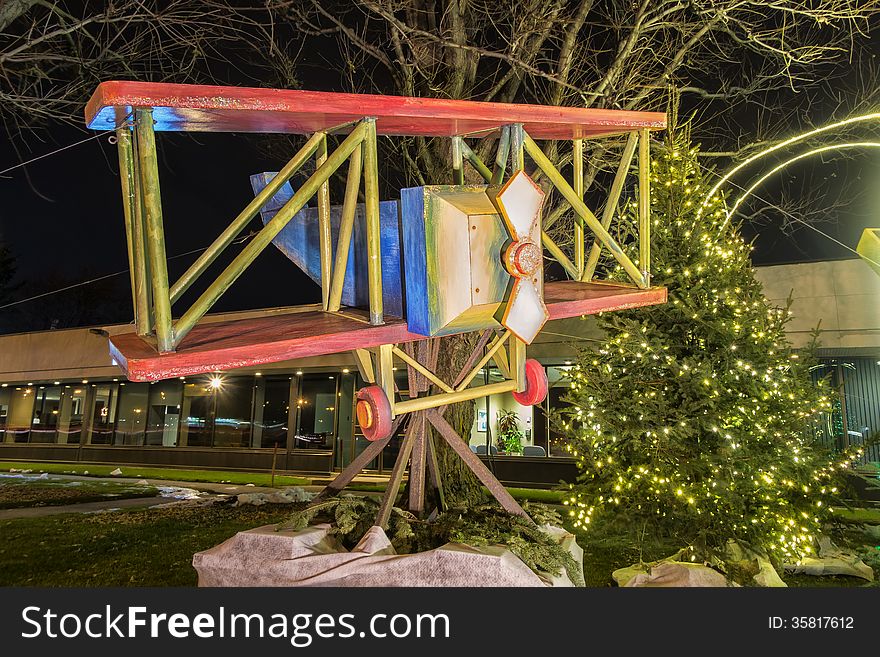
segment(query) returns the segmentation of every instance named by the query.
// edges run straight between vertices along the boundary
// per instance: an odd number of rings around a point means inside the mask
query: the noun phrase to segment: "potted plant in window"
[[[524,435],[520,427],[518,416],[515,411],[509,410],[500,410],[497,414],[498,436],[498,443],[499,449],[502,453],[511,454],[521,454],[523,449],[523,443]]]

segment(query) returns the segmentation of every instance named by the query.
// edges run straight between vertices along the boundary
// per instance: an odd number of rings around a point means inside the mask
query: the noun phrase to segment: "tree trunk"
[[[430,428],[437,454],[438,466],[448,507],[470,506],[484,502],[486,497],[481,484],[476,477],[434,429]],[[447,337],[441,340],[439,356],[436,373],[444,381],[453,382],[475,347],[478,336],[477,332]],[[450,405],[445,412],[445,417],[462,440],[467,443],[472,429],[475,415],[473,400]]]

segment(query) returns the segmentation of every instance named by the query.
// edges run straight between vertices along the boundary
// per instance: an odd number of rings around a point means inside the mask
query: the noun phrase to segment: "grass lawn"
[[[844,523],[869,524],[880,524],[880,509],[874,508],[856,508],[848,509],[839,507],[834,509],[834,515],[837,520]]]
[[[537,502],[550,505],[561,505],[566,496],[566,492],[558,490],[538,489],[507,487],[512,496],[519,501],[528,501]],[[346,487],[346,491],[369,492],[384,492],[386,485],[383,483],[359,483],[355,482]],[[487,489],[484,489],[487,496],[491,495]]]
[[[290,513],[290,506],[276,505],[231,507],[218,505],[209,507],[184,507],[91,514],[70,514],[0,521],[0,586],[194,586],[198,580],[190,562],[194,553],[212,547],[242,530],[283,521]],[[578,542],[584,549],[585,580],[588,587],[614,586],[611,575],[614,570],[642,560],[651,561],[670,555],[680,547],[671,542],[653,541],[645,544],[642,554],[626,537],[577,532]],[[858,578],[835,577],[783,576],[790,586],[862,586],[866,583]]]
[[[74,504],[89,502],[106,501],[114,499],[147,498],[158,495],[158,491],[154,486],[134,485],[129,483],[109,481],[82,481],[52,478],[35,480],[31,477],[21,477],[0,475],[0,509],[24,508]]]
[[[195,586],[197,577],[191,563],[193,553],[216,545],[241,530],[282,521],[290,514],[290,506],[278,505],[232,507],[221,505],[206,507],[185,507],[92,514],[71,514],[0,521],[0,586]],[[127,497],[155,495],[155,489],[113,481],[84,481],[79,485],[46,480],[0,477],[0,508],[62,504]],[[587,587],[615,586],[611,576],[614,570],[640,561],[649,562],[671,555],[683,545],[651,538],[640,549],[627,537],[595,532],[574,531],[584,552],[584,571]],[[860,524],[880,524],[880,509],[835,509],[839,522],[832,536],[839,546],[861,551],[880,574],[880,557],[875,558],[873,545],[861,533]],[[123,476],[189,481],[269,484],[270,475],[259,473],[131,467],[122,467]],[[0,472],[13,468],[67,474],[106,476],[117,466],[17,463],[0,463]],[[782,575],[789,586],[865,586],[865,582],[859,578]],[[559,506],[566,495],[564,491],[508,488],[514,498]],[[310,484],[309,478],[276,476],[276,486]],[[354,484],[349,490],[384,491],[384,484]]]
[[[66,474],[106,477],[118,467],[122,472],[122,477],[129,477],[191,482],[228,483],[241,485],[251,483],[257,486],[271,486],[271,475],[267,473],[259,473],[228,471],[196,470],[187,470],[172,468],[160,468],[137,466],[100,465],[77,463],[21,463],[0,461],[0,472],[15,470],[31,470],[35,473]],[[275,475],[275,487],[311,485],[311,479],[304,477]]]
[[[190,562],[195,552],[212,547],[242,530],[282,521],[290,514],[290,508],[284,505],[267,505],[258,507],[186,507],[93,514],[71,514],[0,521],[0,586],[194,586],[198,580]],[[578,540],[585,550],[585,577],[588,587],[612,586],[611,571],[639,559],[638,551],[626,545],[623,539],[596,538],[579,534]],[[645,559],[659,558],[675,551],[672,546],[658,545]]]
[[[185,507],[92,514],[70,514],[0,521],[0,586],[196,586],[197,576],[191,564],[194,553],[216,545],[239,531],[285,520],[291,509],[284,505],[266,505],[258,507]]]

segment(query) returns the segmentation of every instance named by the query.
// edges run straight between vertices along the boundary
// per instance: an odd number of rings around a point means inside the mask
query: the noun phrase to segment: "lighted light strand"
[[[783,148],[823,133],[855,123],[869,121],[880,121],[880,112],[873,112],[868,114],[856,116],[815,129],[792,137],[761,151],[746,159],[726,173],[710,190],[699,207],[697,213],[698,219],[702,214],[703,210],[726,182],[744,168],[756,161]]]
[[[880,148],[880,142],[847,142],[849,143],[835,144],[815,148],[790,158],[775,166],[760,177],[742,193],[732,205],[728,211],[725,218],[725,222],[730,220],[742,203],[759,187],[766,181],[784,168],[801,160],[823,153],[836,150],[845,150],[853,148]]]
[[[702,198],[702,180],[692,152],[672,149],[654,168],[652,180],[660,188],[652,201],[661,206],[660,195],[673,194],[680,202],[667,210],[679,218],[664,224],[654,223],[658,240],[691,245],[675,271],[668,261],[661,269],[670,284],[670,305],[654,310],[664,316],[645,315],[637,326],[622,320],[589,362],[578,362],[571,370],[572,407],[562,427],[574,439],[565,445],[582,472],[581,484],[571,484],[566,504],[575,527],[587,529],[600,514],[630,512],[705,528],[709,534],[746,542],[757,539],[769,552],[794,561],[812,553],[835,487],[831,478],[861,453],[858,448],[828,459],[811,450],[812,439],[801,428],[800,423],[832,409],[825,382],[812,383],[785,339],[784,326],[791,311],[769,306],[754,281],[740,272],[748,268],[750,247],[733,231],[720,198],[710,198],[704,226],[693,219],[690,197]],[[647,328],[656,324],[694,324],[684,337],[699,352],[671,352],[671,344]],[[722,346],[730,335],[730,352]],[[692,544],[690,559],[695,559],[696,547]],[[759,180],[744,196],[762,184]],[[680,335],[674,327],[669,338]],[[708,402],[693,407],[700,398]]]

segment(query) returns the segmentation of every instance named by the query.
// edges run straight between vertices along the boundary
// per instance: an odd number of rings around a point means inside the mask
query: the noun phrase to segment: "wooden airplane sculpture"
[[[663,303],[667,292],[650,284],[649,131],[665,128],[665,114],[320,92],[106,81],[99,86],[85,108],[89,128],[116,131],[136,330],[109,338],[111,355],[132,381],[150,381],[351,350],[366,385],[357,393],[356,416],[369,444],[326,489],[326,496],[340,491],[383,449],[407,417],[406,431],[376,523],[385,527],[408,463],[410,474],[410,511],[423,512],[426,473],[444,505],[429,423],[511,513],[526,514],[442,417],[448,404],[511,391],[522,405],[541,403],[548,392],[543,366],[526,358],[526,349],[548,320]],[[156,131],[268,132],[312,135],[281,170],[251,176],[254,198],[175,283],[168,280],[155,136]],[[251,319],[207,323],[199,321],[267,245],[273,244],[322,287],[322,303]],[[399,200],[379,201],[377,135],[450,138],[452,185],[429,185],[401,190]],[[600,220],[584,202],[583,140],[628,135]],[[547,233],[541,217],[545,193],[525,171],[525,154],[575,212],[572,260]],[[638,263],[633,262],[609,232],[636,149],[638,153]],[[171,308],[259,212],[265,225],[187,310],[173,320]],[[441,336],[477,332],[476,345],[457,378],[448,382],[436,374]],[[535,138],[572,142],[573,179],[570,184],[542,151]],[[593,279],[602,247],[606,248],[632,281],[628,284]],[[492,139],[497,151],[492,169],[481,160],[465,139]],[[328,180],[348,162],[343,203],[332,207]],[[544,253],[560,264],[570,280],[544,283]],[[406,400],[398,393],[392,372],[395,357],[407,366],[409,382]],[[475,376],[492,360],[504,380],[472,386]],[[315,171],[295,190],[288,181],[313,158]],[[464,185],[465,161],[485,180],[486,185]],[[335,151],[328,151],[330,135],[341,135]],[[595,236],[588,255],[584,247],[588,230]],[[362,179],[364,203],[357,204]]]

